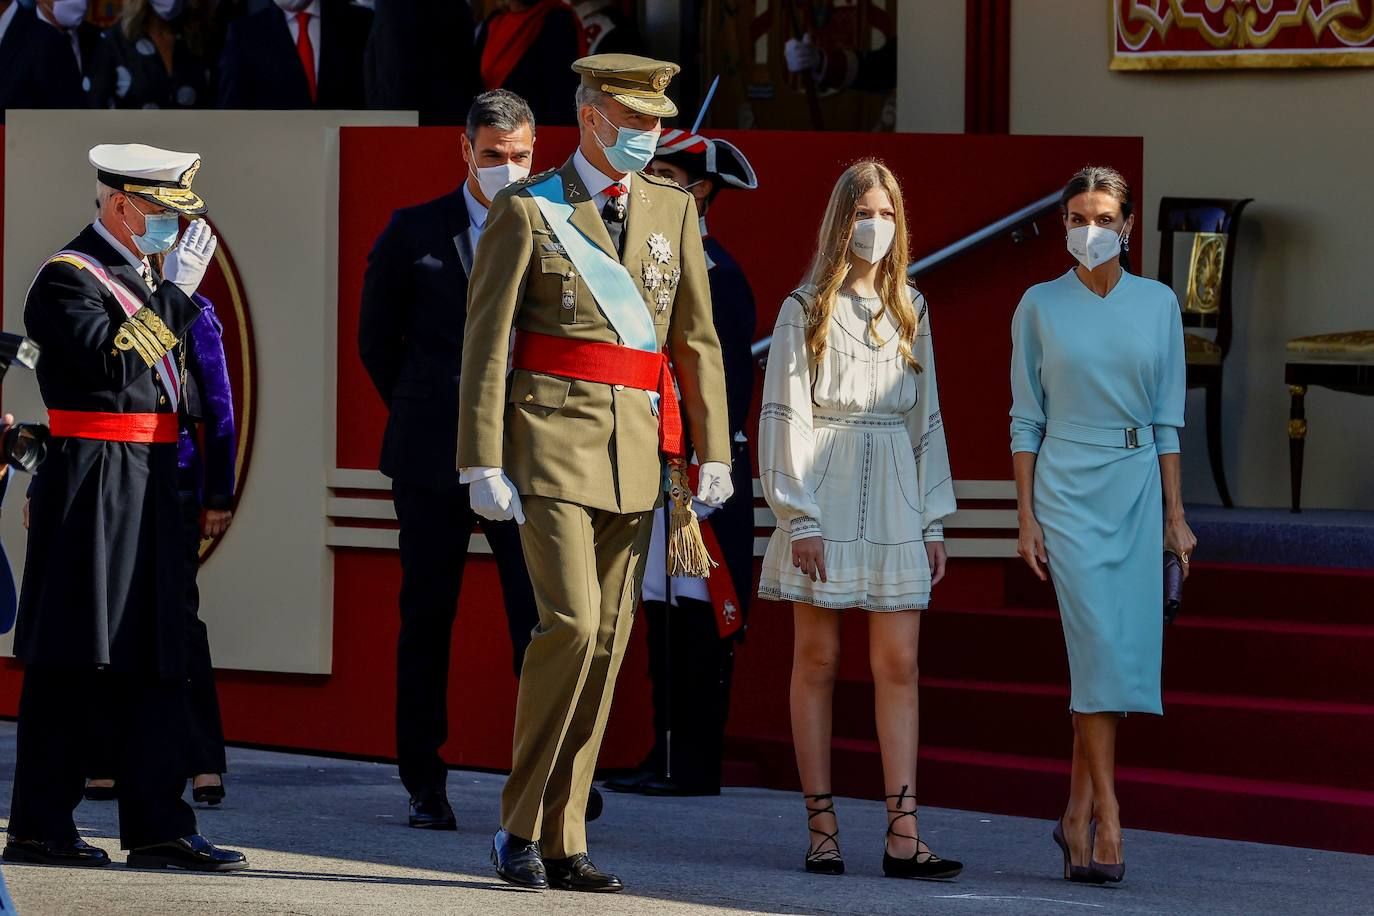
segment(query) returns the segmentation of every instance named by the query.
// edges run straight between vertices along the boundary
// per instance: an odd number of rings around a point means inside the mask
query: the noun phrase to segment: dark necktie
[[[626,203],[626,189],[622,184],[616,183],[609,186],[605,191],[607,198],[601,214],[607,228],[616,251],[620,253],[623,234],[623,230],[627,212]]]

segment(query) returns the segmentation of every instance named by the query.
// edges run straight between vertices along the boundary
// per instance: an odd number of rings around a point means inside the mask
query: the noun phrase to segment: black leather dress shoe
[[[409,825],[411,828],[452,831],[457,829],[455,814],[443,790],[429,790],[410,798]]]
[[[719,796],[721,791],[718,785],[707,785],[694,783],[687,781],[654,777],[641,784],[639,792],[647,796],[682,797]]]
[[[4,862],[79,867],[100,867],[109,865],[111,860],[106,852],[78,838],[70,842],[58,842],[35,840],[21,840],[10,837],[3,852]]]
[[[585,815],[585,821],[590,822],[594,821],[601,817],[604,810],[604,800],[602,795],[597,788],[593,786],[590,790]]]
[[[639,793],[644,783],[657,778],[657,774],[653,770],[647,769],[639,769],[622,775],[604,780],[603,786],[612,792],[623,793]]]
[[[618,877],[600,871],[590,860],[586,852],[564,859],[544,859],[549,885],[557,889],[586,892],[614,893],[624,890],[624,885]]]
[[[544,889],[549,886],[546,871],[537,842],[517,837],[503,829],[496,832],[490,857],[499,877],[513,885],[533,889]]]
[[[245,869],[249,866],[246,858],[241,852],[217,847],[199,833],[185,837],[132,850],[127,857],[127,867],[145,869],[179,868],[193,871],[222,872]]]

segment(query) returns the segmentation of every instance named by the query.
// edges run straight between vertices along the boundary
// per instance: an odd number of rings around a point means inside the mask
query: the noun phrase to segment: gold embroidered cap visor
[[[676,116],[679,112],[676,104],[664,94],[672,79],[681,70],[677,64],[627,54],[599,54],[581,58],[573,63],[572,69],[580,75],[582,85],[607,93],[626,107],[638,113],[663,118]]]
[[[192,183],[201,165],[199,154],[166,150],[139,144],[102,144],[90,149],[89,161],[97,170],[97,178],[100,183],[126,194],[139,197],[157,206],[189,216],[196,216],[206,212],[207,207],[203,199],[192,190]]]

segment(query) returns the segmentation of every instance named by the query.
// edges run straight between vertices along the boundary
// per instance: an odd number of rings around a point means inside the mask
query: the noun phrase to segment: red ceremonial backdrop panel
[[[1095,161],[1119,167],[1141,196],[1142,144],[1138,138],[1109,138],[761,132],[732,131],[719,134],[740,145],[760,175],[758,191],[723,191],[709,217],[711,232],[736,256],[752,285],[758,305],[758,336],[769,334],[780,303],[804,272],[830,189],[845,166],[866,155],[881,158],[895,170],[904,188],[913,257],[926,255],[1060,187],[1073,170]],[[384,758],[394,754],[394,696],[399,558],[394,550],[335,550],[333,674],[312,676],[220,671],[219,680],[227,737],[232,741]],[[1058,220],[1045,219],[1040,234],[1018,244],[1005,237],[931,272],[919,281],[930,302],[942,400],[955,478],[1008,480],[1009,319],[1025,287],[1056,275],[1070,266]],[[345,128],[341,131],[339,257],[337,468],[376,469],[386,414],[357,357],[357,317],[367,254],[393,209],[422,202],[455,189],[464,174],[456,128]],[[486,556],[470,561],[454,634],[449,696],[450,739],[443,752],[452,764],[493,768],[508,767],[515,682],[494,566]],[[737,668],[732,734],[743,735],[778,727],[750,711],[777,705],[744,703],[740,698],[785,692],[790,654],[789,612],[780,605],[759,601]],[[637,633],[623,671],[601,764],[624,767],[636,762],[649,741],[649,699],[642,639]],[[956,561],[934,600],[942,608],[989,600],[1001,585],[1002,560]],[[535,161],[542,170],[564,161],[576,141],[571,129],[547,128],[539,132]],[[0,714],[13,715],[17,705],[17,665],[0,668]],[[304,447],[287,443],[257,442],[255,448]],[[238,265],[251,277],[253,264]]]

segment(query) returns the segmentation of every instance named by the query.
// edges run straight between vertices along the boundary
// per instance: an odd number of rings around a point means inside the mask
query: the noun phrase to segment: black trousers
[[[397,651],[397,752],[401,779],[411,795],[443,788],[448,770],[438,751],[448,737],[447,690],[452,633],[472,529],[480,522],[497,564],[512,647],[512,665],[517,677],[538,616],[516,522],[495,523],[479,519],[471,510],[467,486],[456,485],[441,490],[396,479],[393,483],[393,499],[400,526],[401,589],[399,599],[401,622]]]
[[[189,682],[186,698],[188,706],[187,729],[187,755],[188,775],[192,776],[206,773],[224,773],[227,769],[221,715],[217,695],[207,627],[199,616],[200,595],[197,582],[201,536],[201,502],[194,491],[180,491],[180,496],[186,553],[187,673]]]
[[[92,751],[103,761],[113,758],[118,797],[121,848],[131,849],[197,833],[195,814],[181,798],[186,779],[185,682],[86,667],[31,666],[25,671],[19,707],[16,761],[9,834],[17,838],[66,842],[78,837],[72,814],[82,797],[86,775],[93,770]]]
[[[713,607],[709,603],[692,599],[679,599],[676,607],[655,601],[645,601],[655,736],[654,746],[642,767],[684,785],[703,791],[719,791],[724,734],[728,713],[734,658],[735,640],[719,638]]]

